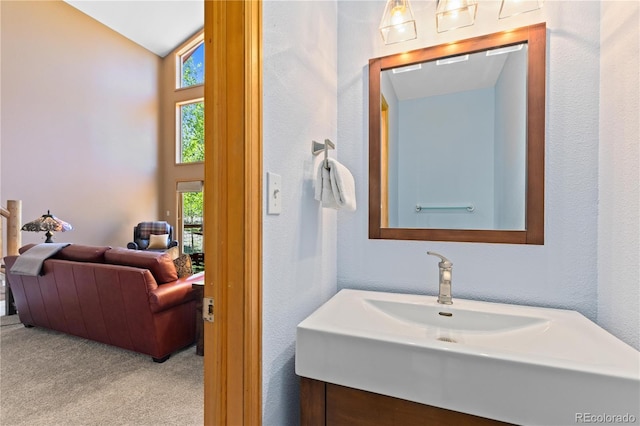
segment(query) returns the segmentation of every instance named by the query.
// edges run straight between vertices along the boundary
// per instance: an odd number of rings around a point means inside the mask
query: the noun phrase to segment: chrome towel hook
[[[328,149],[335,149],[335,144],[326,138],[324,143],[320,143],[312,140],[312,153],[316,156],[323,152],[324,152],[324,167],[328,169]]]

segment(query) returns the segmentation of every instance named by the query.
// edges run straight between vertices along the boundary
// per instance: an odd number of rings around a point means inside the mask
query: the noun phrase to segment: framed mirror
[[[530,244],[544,245],[544,191],[546,23],[369,60],[369,239],[387,239]]]

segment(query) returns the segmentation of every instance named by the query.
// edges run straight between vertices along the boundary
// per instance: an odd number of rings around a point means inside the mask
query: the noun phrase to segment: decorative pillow
[[[188,254],[184,254],[173,260],[178,276],[178,278],[189,276],[193,274],[191,258]]]
[[[165,251],[166,255],[167,253],[171,259],[174,260],[176,259],[181,255],[180,250],[177,246],[173,246]]]
[[[153,235],[153,234],[148,237],[150,237],[149,242],[147,249],[165,249],[167,248],[168,240],[168,234],[163,234]]]

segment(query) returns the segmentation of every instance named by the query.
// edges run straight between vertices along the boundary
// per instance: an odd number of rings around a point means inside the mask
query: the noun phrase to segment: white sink
[[[302,376],[431,405],[518,424],[544,424],[551,425],[574,424],[580,414],[632,415],[640,420],[640,353],[616,338],[577,312],[573,311],[502,304],[455,299],[453,305],[437,304],[436,297],[350,290],[342,290],[297,326],[296,373]]]
[[[370,299],[364,299],[367,303],[396,320],[408,322],[408,326],[417,326],[437,331],[444,330],[463,333],[497,333],[522,329],[537,325],[548,325],[548,319],[541,317],[508,314],[466,309],[458,309],[450,305],[427,305],[413,302]]]

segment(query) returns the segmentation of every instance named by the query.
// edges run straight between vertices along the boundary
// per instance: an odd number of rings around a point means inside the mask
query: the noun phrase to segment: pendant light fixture
[[[474,24],[477,10],[477,0],[438,0],[436,11],[436,24],[437,32],[443,32],[458,28],[469,26]]]
[[[385,44],[391,44],[409,40],[416,39],[417,35],[415,19],[408,0],[387,0],[383,16],[379,28]]]
[[[499,19],[510,17],[518,14],[527,12],[539,9],[543,6],[543,0],[502,0],[502,2],[499,14]]]

